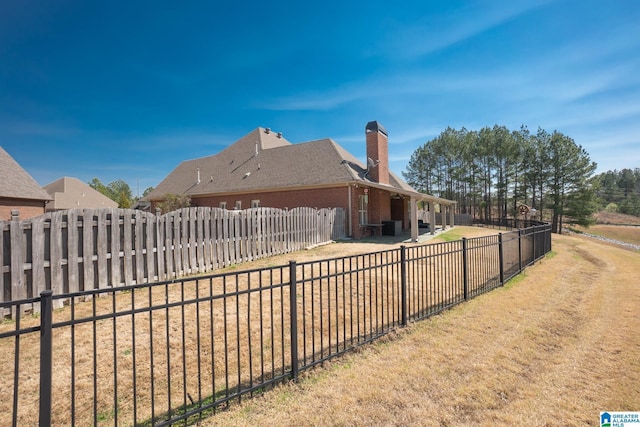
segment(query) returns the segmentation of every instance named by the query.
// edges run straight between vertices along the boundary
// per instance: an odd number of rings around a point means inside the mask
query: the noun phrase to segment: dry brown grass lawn
[[[228,267],[219,271],[227,271],[254,268],[287,264],[292,259],[301,262],[319,260],[336,257],[353,255],[386,250],[399,247],[403,245],[409,246],[414,245],[421,245],[425,243],[437,243],[449,240],[456,240],[464,236],[470,238],[491,235],[507,231],[481,227],[461,226],[457,226],[425,242],[411,243],[404,242],[394,237],[381,236],[359,240],[340,241],[336,243],[321,246],[308,250],[266,258],[254,262]]]
[[[594,215],[598,224],[627,224],[640,225],[640,217],[613,212],[601,211]]]
[[[622,226],[601,224],[597,224],[587,228],[583,227],[575,227],[582,232],[600,236],[620,241],[637,245],[640,245],[640,226]]]
[[[201,425],[232,425],[245,426],[268,425],[436,425],[445,426],[500,425],[574,426],[597,425],[600,410],[623,411],[640,410],[640,304],[640,254],[578,236],[554,236],[554,257],[529,268],[524,275],[507,286],[480,297],[432,319],[414,324],[390,340],[369,346],[309,373],[298,384],[286,384],[216,415]]]

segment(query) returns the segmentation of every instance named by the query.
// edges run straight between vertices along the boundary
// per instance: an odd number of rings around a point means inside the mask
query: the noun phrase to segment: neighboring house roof
[[[22,199],[35,200],[51,200],[50,196],[11,156],[0,146],[0,198]]]
[[[145,199],[149,200],[158,200],[168,193],[194,196],[212,194],[266,191],[270,189],[337,185],[349,182],[361,182],[403,192],[416,192],[410,186],[394,174],[390,174],[390,186],[385,186],[374,182],[367,177],[367,169],[362,163],[331,139],[324,139],[302,143],[293,144],[278,134],[263,128],[257,128],[216,155],[181,162]]]
[[[47,210],[56,210],[85,208],[118,208],[118,203],[97,191],[85,183],[76,178],[70,177],[63,177],[43,187],[53,198],[53,203],[47,204]]]

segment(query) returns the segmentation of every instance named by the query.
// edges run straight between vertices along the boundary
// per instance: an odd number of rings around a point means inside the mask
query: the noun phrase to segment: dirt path
[[[414,324],[394,338],[346,356],[322,369],[312,370],[301,383],[284,385],[215,416],[201,425],[417,425],[432,426],[506,425],[567,426],[598,425],[600,411],[640,411],[640,257],[638,253],[577,236],[554,236],[554,257],[529,268],[525,275],[503,288],[478,298],[432,319]]]

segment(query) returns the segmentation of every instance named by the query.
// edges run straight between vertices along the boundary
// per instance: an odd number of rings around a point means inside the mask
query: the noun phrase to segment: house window
[[[364,195],[360,195],[359,198],[359,221],[360,225],[368,224],[368,195],[366,194]]]
[[[219,204],[219,208],[223,209],[227,209],[227,203],[226,201],[224,202],[220,202]]]
[[[260,206],[260,200],[252,200],[251,203],[251,207],[254,208],[259,208]]]
[[[237,210],[241,210],[242,208],[242,202],[240,201],[236,201],[235,204],[235,209]]]

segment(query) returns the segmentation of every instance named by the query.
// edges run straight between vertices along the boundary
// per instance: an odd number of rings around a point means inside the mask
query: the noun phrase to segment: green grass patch
[[[114,420],[115,415],[115,411],[112,409],[106,409],[105,411],[101,411],[97,413],[97,421],[100,422],[104,422]]]
[[[15,320],[11,318],[5,318],[0,321],[1,326],[2,325],[13,324],[15,324]]]
[[[526,272],[523,272],[513,277],[504,284],[503,288],[508,290],[522,281],[527,277]]]
[[[460,240],[465,236],[458,231],[454,229],[442,233],[442,234],[436,237],[436,239],[440,239],[446,242],[456,241]]]

